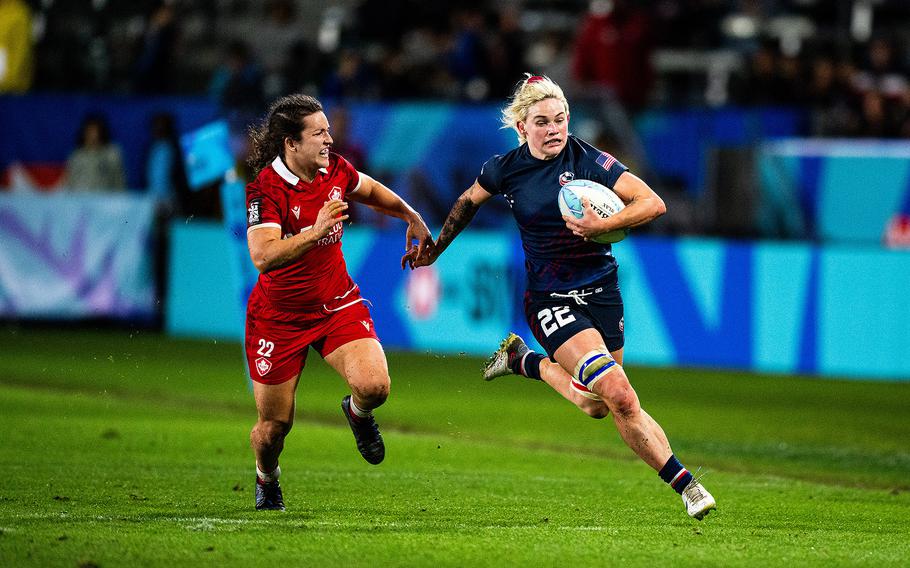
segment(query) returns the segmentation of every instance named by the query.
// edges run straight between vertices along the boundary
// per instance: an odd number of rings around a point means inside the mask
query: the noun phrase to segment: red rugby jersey
[[[248,222],[248,233],[266,227],[280,228],[283,239],[310,229],[315,222],[318,212],[325,202],[332,198],[344,200],[346,196],[359,190],[361,181],[359,172],[339,154],[330,153],[328,168],[320,169],[312,183],[307,183],[291,172],[279,157],[261,171],[255,180],[246,187]],[[339,223],[314,246],[290,264],[261,274],[250,296],[250,304],[264,305],[281,312],[316,312],[324,305],[331,307],[338,304],[338,299],[346,297],[355,286],[347,271],[341,248],[343,224]]]

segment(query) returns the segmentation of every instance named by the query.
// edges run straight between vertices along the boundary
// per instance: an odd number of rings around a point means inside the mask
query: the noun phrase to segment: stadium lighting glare
[[[723,29],[725,34],[731,37],[739,39],[749,39],[755,37],[758,32],[758,27],[755,19],[749,16],[741,15],[731,15],[723,21]]]
[[[858,42],[866,42],[871,36],[873,24],[873,9],[874,0],[857,0],[853,5],[851,21],[851,36]]]

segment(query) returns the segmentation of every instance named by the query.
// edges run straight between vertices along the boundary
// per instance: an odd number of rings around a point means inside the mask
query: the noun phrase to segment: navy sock
[[[537,380],[541,380],[540,371],[540,363],[546,357],[536,352],[530,351],[522,358],[517,357],[510,363],[510,367],[513,373]]]
[[[693,477],[692,473],[685,468],[673,454],[659,472],[659,476],[678,493],[681,494]]]

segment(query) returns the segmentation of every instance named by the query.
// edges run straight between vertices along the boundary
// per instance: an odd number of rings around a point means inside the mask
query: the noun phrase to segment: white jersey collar
[[[276,156],[271,165],[274,170],[286,181],[292,185],[296,186],[299,181],[299,177],[292,173],[283,162],[279,156]],[[325,168],[319,168],[319,173],[328,174],[328,170]]]
[[[271,165],[275,172],[286,181],[292,185],[296,186],[299,181],[299,177],[292,173],[283,162],[280,157],[276,156]]]

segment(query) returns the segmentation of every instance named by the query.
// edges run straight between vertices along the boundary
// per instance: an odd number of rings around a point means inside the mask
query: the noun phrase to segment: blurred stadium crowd
[[[240,177],[251,177],[243,168],[247,125],[261,116],[270,100],[288,92],[305,91],[327,101],[336,149],[356,165],[389,181],[423,210],[430,223],[441,223],[456,193],[472,181],[484,157],[477,131],[497,151],[489,118],[468,117],[465,110],[500,106],[524,71],[547,74],[563,86],[573,106],[573,132],[618,155],[663,195],[671,212],[650,230],[668,233],[826,240],[817,222],[820,202],[832,202],[855,182],[818,172],[827,169],[799,142],[797,164],[791,147],[767,150],[769,141],[785,138],[868,139],[896,144],[910,136],[910,2],[903,0],[478,0],[426,2],[415,0],[0,0],[0,93],[32,96],[7,98],[3,109],[11,136],[0,144],[0,187],[36,186],[42,189],[133,188],[162,198],[171,213],[218,218],[222,209],[212,192],[186,188],[179,136],[218,116],[227,119]],[[381,137],[372,109],[382,107],[383,124],[408,102],[452,103],[460,117],[406,152]],[[64,167],[59,140],[53,149],[31,141],[36,126],[21,117],[32,111],[45,114],[41,128],[59,130],[68,141],[76,126],[49,114],[81,100],[64,118],[83,122]],[[900,237],[885,242],[910,242],[910,193],[892,178],[886,206]],[[448,137],[448,145],[473,138],[472,151],[440,154],[435,136]],[[405,122],[424,125],[435,116],[410,106]],[[873,152],[897,160],[905,150],[878,146]],[[85,136],[86,125],[98,120],[98,136]],[[478,227],[497,224],[494,214],[478,219]],[[360,221],[380,224],[367,210]],[[71,98],[56,103],[45,95]],[[164,94],[172,103],[155,103]],[[193,100],[208,106],[200,113]]]
[[[3,90],[106,92],[138,94],[207,94],[228,109],[261,109],[266,100],[295,89],[337,100],[438,99],[460,101],[502,100],[524,70],[548,74],[574,93],[612,93],[627,110],[684,105],[797,105],[812,108],[811,134],[823,136],[898,137],[910,136],[910,83],[907,78],[910,37],[910,3],[902,0],[561,0],[469,0],[458,2],[426,2],[417,0],[193,0],[114,2],[106,0],[0,0],[0,26],[9,28],[14,4],[28,7],[34,43],[33,77]]]
[[[246,129],[278,95],[298,91],[314,94],[325,102],[337,151],[403,196],[438,230],[456,197],[474,181],[484,160],[515,145],[514,133],[496,128],[499,110],[523,72],[547,74],[563,86],[572,105],[572,132],[618,157],[662,196],[669,213],[640,229],[623,250],[627,274],[651,274],[654,294],[632,294],[639,313],[654,314],[653,329],[672,330],[666,338],[638,345],[644,361],[785,371],[906,377],[910,216],[910,0],[899,0],[367,0],[0,0],[0,318],[109,318],[160,323],[176,334],[235,337],[253,275],[245,237]],[[492,292],[513,280],[516,251],[505,200],[496,199],[474,218],[477,258],[466,254],[448,281],[424,281],[434,303],[446,297],[443,314],[464,314],[464,329],[440,323],[457,343],[475,335],[482,354],[512,325],[509,298]],[[386,217],[361,207],[351,219],[369,229],[346,241],[363,260],[401,238],[396,227],[380,230]],[[364,262],[357,281],[388,302],[383,314],[403,314],[404,277]],[[399,348],[426,350],[425,321],[402,321],[389,336]],[[475,334],[479,321],[489,321],[494,340]],[[857,336],[867,357],[855,358]]]

